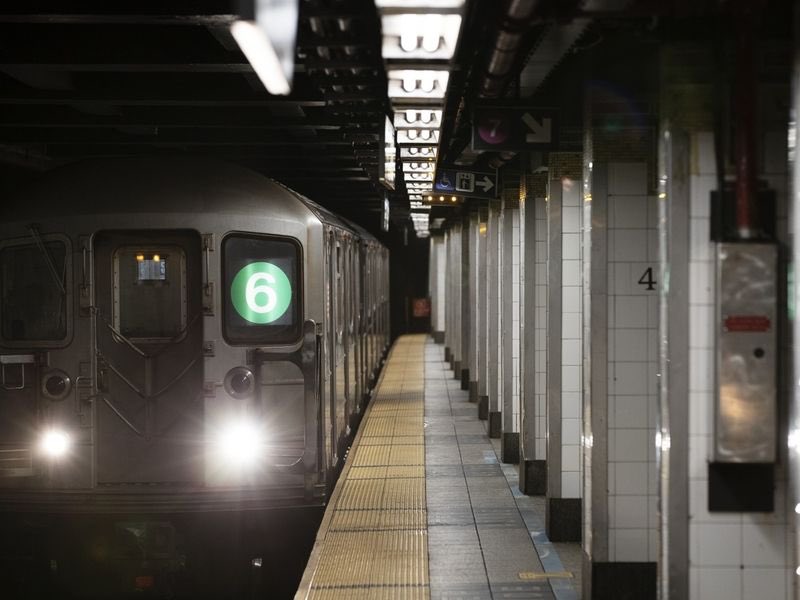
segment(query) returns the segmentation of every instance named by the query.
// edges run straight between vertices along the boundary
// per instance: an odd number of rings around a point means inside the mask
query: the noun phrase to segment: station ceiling
[[[249,166],[374,229],[386,189],[379,183],[380,137],[390,108],[385,65],[381,53],[381,20],[373,0],[301,0],[293,89],[289,97],[269,95],[230,34],[230,25],[238,17],[232,0],[25,0],[0,6],[0,184],[75,160],[97,157],[188,154],[212,156]],[[603,35],[586,33],[608,17],[626,22],[651,20],[657,16],[713,15],[730,3],[713,1],[611,0],[473,0],[466,2],[458,49],[451,63],[440,146],[440,162],[489,165],[492,157],[469,150],[469,110],[477,98],[531,97],[557,67],[575,61],[573,48],[579,40],[603,40]],[[490,72],[496,49],[506,42],[505,33],[518,37],[503,74]],[[408,219],[408,200],[400,176],[396,190],[390,193],[395,219]]]

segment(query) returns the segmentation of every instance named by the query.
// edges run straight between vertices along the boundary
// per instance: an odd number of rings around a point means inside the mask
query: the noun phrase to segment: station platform
[[[410,335],[399,338],[390,352],[374,397],[365,416],[325,514],[317,538],[295,599],[491,599],[578,600],[580,587],[580,550],[578,544],[550,544],[544,533],[544,500],[519,493],[516,465],[502,465],[499,460],[499,448],[488,438],[485,423],[477,419],[477,405],[472,403],[444,361],[443,348],[424,335]]]

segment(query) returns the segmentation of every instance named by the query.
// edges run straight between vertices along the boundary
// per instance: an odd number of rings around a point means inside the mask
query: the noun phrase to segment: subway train
[[[282,185],[241,167],[209,160],[164,158],[91,161],[57,169],[12,198],[3,199],[0,214],[0,540],[1,577],[6,583],[20,576],[21,563],[81,588],[74,578],[92,578],[84,587],[97,596],[138,591],[180,595],[182,573],[208,559],[201,555],[237,527],[234,546],[259,544],[244,538],[270,535],[256,526],[258,516],[288,507],[325,504],[389,344],[388,250],[373,236]],[[110,574],[104,579],[84,563],[106,562]],[[211,522],[218,528],[203,538],[200,532]]]

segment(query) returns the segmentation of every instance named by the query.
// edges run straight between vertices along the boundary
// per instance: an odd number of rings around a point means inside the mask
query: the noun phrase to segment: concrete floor
[[[544,533],[545,511],[544,497],[528,497],[519,492],[517,466],[501,464],[499,442],[488,438],[486,422],[477,419],[477,404],[469,402],[468,392],[463,391],[443,358],[443,347],[429,340],[425,348],[425,403],[426,493],[427,499],[431,598],[436,599],[500,599],[523,598],[549,600],[576,600],[580,598],[581,553],[579,544],[551,544]]]

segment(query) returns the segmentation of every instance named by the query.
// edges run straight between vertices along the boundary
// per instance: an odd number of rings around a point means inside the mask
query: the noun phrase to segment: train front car
[[[323,225],[317,215],[288,190],[252,172],[229,165],[176,159],[97,162],[62,169],[3,205],[0,228],[0,512],[3,580],[27,592],[49,586],[97,595],[142,591],[175,595],[235,596],[235,585],[252,577],[240,570],[259,565],[259,541],[271,536],[268,514],[278,507],[321,504],[328,487],[330,431],[321,421],[327,400],[321,367],[326,321]]]

